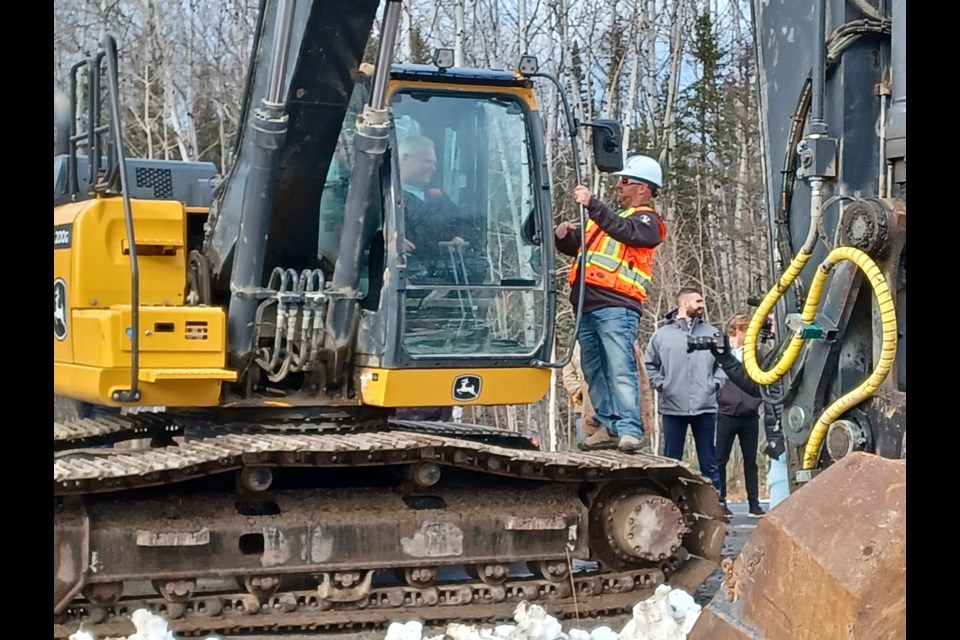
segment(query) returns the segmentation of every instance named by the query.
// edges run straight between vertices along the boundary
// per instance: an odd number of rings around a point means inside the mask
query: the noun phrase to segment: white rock
[[[535,604],[529,604],[525,601],[521,601],[515,609],[514,616],[517,624],[512,638],[519,640],[556,640],[561,639],[566,640],[567,636],[562,630],[562,626],[557,619],[549,615],[542,606]]]
[[[445,637],[449,638],[452,640],[478,640],[479,636],[476,627],[459,623],[449,623],[445,632]]]
[[[635,618],[631,618],[624,626],[623,628],[617,636],[618,640],[633,640],[638,637],[636,629],[637,624]],[[636,609],[634,609],[634,617],[636,614]]]
[[[421,640],[422,636],[423,622],[416,620],[411,620],[406,622],[395,621],[390,624],[387,630],[385,640]]]
[[[592,640],[617,640],[618,634],[614,630],[607,626],[600,626],[593,629],[590,633]]]
[[[154,614],[146,609],[137,609],[131,615],[131,620],[138,631],[127,638],[130,640],[178,640],[169,629],[167,621],[161,617]]]
[[[672,589],[667,585],[659,585],[652,596],[636,604],[633,609],[633,617],[625,626],[618,636],[619,640],[685,640],[702,609],[687,592],[679,589]]]

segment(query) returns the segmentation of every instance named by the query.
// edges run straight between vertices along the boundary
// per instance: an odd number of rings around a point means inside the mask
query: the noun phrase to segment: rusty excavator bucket
[[[819,640],[826,638],[849,640],[899,640],[906,637],[906,460],[886,458],[858,451],[842,458],[765,515],[735,561],[724,560],[725,581],[711,603],[705,607],[689,635],[687,640]]]

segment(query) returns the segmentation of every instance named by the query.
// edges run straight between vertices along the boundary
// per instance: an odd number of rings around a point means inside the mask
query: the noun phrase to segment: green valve
[[[799,336],[803,339],[819,339],[823,337],[824,332],[822,327],[816,323],[812,323],[808,324],[802,324],[798,333]]]
[[[805,340],[814,339],[821,339],[824,335],[824,330],[821,324],[815,321],[810,323],[805,323],[800,320],[799,314],[789,314],[786,319],[786,324],[793,334]]]

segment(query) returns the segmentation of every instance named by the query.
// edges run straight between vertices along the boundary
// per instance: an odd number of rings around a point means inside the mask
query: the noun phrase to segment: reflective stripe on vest
[[[587,221],[585,236],[590,244],[587,248],[586,263],[586,283],[618,292],[642,303],[646,300],[648,287],[652,281],[652,273],[653,249],[629,247],[614,239],[598,228],[592,219]],[[617,213],[619,217],[626,218],[642,211],[656,212],[649,207],[630,208]],[[578,251],[577,258],[571,270],[568,280],[571,286],[576,282],[580,252]],[[661,235],[665,231],[660,221]],[[601,271],[611,275],[607,278]]]

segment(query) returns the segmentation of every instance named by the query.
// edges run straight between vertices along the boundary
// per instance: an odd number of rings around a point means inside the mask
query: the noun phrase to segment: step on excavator
[[[54,182],[54,638],[67,638],[80,629],[102,636],[133,634],[132,613],[143,607],[166,618],[172,631],[182,636],[306,630],[365,632],[414,615],[428,624],[509,619],[520,601],[539,602],[562,619],[626,613],[663,583],[694,592],[719,566],[726,524],[716,491],[708,481],[678,461],[642,454],[545,451],[530,434],[473,424],[405,419],[397,412],[408,408],[515,405],[540,401],[561,361],[552,361],[557,301],[552,237],[551,182],[536,95],[537,82],[563,87],[528,55],[507,70],[457,68],[451,51],[438,50],[432,64],[403,64],[391,60],[401,9],[397,0],[261,0],[234,159],[224,177],[210,163],[128,157],[124,149],[117,40],[107,33],[98,52],[71,68],[71,90],[57,128]],[[565,108],[571,138],[588,128],[596,167],[609,172],[621,168],[620,126],[610,121],[578,123]],[[433,206],[415,210],[402,181],[423,172],[434,179],[418,196]],[[379,10],[383,13],[376,64],[360,64]]]
[[[769,405],[779,407],[786,452],[783,464],[790,494],[762,519],[736,559],[724,559],[724,585],[690,631],[689,640],[811,640],[831,637],[852,640],[899,640],[906,637],[906,28],[906,0],[815,0],[807,2],[751,2],[757,60],[767,209],[773,247],[769,262],[775,285],[759,300],[745,340],[744,363],[747,373],[761,385]],[[760,359],[756,346],[770,316],[778,344],[769,359]]]

